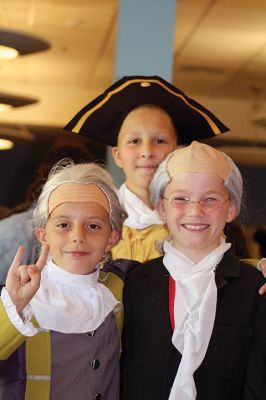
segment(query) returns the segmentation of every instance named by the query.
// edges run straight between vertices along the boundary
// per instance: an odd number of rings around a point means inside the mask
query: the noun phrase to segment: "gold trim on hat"
[[[222,133],[221,131],[211,118],[203,111],[190,104],[186,98],[182,95],[173,91],[165,85],[160,81],[155,79],[135,79],[126,82],[119,86],[119,87],[108,93],[104,99],[91,109],[84,113],[84,114],[79,120],[72,130],[75,133],[79,133],[80,130],[88,117],[97,110],[103,105],[115,94],[119,92],[129,85],[136,83],[156,83],[162,87],[167,91],[173,95],[177,97],[181,98],[186,105],[200,114],[207,122],[210,126],[214,134],[218,135]]]

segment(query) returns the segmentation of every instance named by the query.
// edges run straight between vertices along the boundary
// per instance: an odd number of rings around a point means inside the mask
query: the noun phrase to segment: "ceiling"
[[[30,55],[25,55],[11,61],[0,61],[0,92],[40,99],[38,103],[0,114],[0,123],[47,125],[62,127],[82,107],[99,94],[113,82],[115,60],[116,38],[119,0],[0,0],[1,26],[34,34],[51,43],[51,49]],[[173,62],[173,83],[216,113],[233,130],[230,139],[244,137],[248,140],[256,139],[266,145],[266,131],[263,125],[266,121],[266,0],[177,0]],[[262,124],[250,124],[254,118]]]
[[[262,97],[266,100],[266,0],[191,0],[179,0],[177,8],[177,18],[175,40],[174,65],[174,80],[182,83],[184,89],[196,93],[219,96],[252,99],[254,94],[254,90],[261,92]]]
[[[16,108],[12,111],[0,113],[0,136],[11,137],[17,142],[14,150],[2,152],[0,159],[0,170],[11,173],[17,164],[18,176],[15,181],[5,174],[1,174],[1,203],[8,205],[18,202],[18,183],[24,170],[34,170],[33,158],[38,156],[38,151],[45,149],[46,144],[45,140],[51,141],[51,137],[61,129],[73,117],[77,111],[113,83],[115,74],[116,40],[119,10],[119,0],[0,0],[0,27],[18,30],[36,35],[50,43],[52,48],[41,52],[22,56],[12,61],[0,61],[0,93],[30,97],[39,100],[36,104]],[[222,135],[217,139],[235,161],[239,161],[244,165],[264,166],[262,170],[258,169],[247,179],[251,182],[255,180],[254,175],[259,177],[249,192],[255,195],[252,204],[261,199],[264,211],[266,195],[265,183],[266,149],[266,0],[177,0],[173,56],[173,83],[178,87],[213,111],[231,130],[229,134]],[[14,200],[10,199],[11,186],[15,190]],[[252,220],[257,216],[257,221],[263,221],[258,212]],[[23,147],[26,141],[30,144],[27,149]],[[8,187],[4,194],[4,184]],[[37,144],[32,145],[38,136]],[[48,128],[57,126],[57,130]]]

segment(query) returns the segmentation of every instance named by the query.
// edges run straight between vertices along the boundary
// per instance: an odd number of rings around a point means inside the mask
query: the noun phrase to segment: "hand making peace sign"
[[[23,309],[29,302],[36,292],[40,286],[41,272],[46,263],[49,251],[49,247],[46,243],[42,248],[41,252],[36,264],[28,265],[21,265],[24,253],[24,246],[19,246],[8,273],[6,281],[6,289],[12,301],[16,306],[18,314],[23,310]]]

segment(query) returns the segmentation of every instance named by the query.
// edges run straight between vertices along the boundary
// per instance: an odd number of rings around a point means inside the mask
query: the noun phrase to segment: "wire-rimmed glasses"
[[[209,211],[211,212],[220,210],[225,203],[231,199],[227,197],[227,199],[223,201],[216,198],[212,198],[212,197],[205,198],[199,201],[193,201],[187,198],[183,197],[177,197],[167,198],[163,196],[162,198],[170,202],[171,206],[178,209],[182,210],[186,208],[190,205],[193,204],[198,204],[202,207],[204,211]]]

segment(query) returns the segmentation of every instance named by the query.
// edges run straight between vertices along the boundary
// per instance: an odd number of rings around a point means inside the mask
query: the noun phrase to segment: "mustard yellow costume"
[[[168,228],[164,225],[153,225],[144,229],[136,229],[128,227],[124,225],[121,239],[118,243],[112,250],[112,255],[114,260],[119,258],[130,259],[136,260],[142,263],[147,261],[161,256],[161,252],[159,251],[158,246],[160,242],[166,239],[169,233]]]

